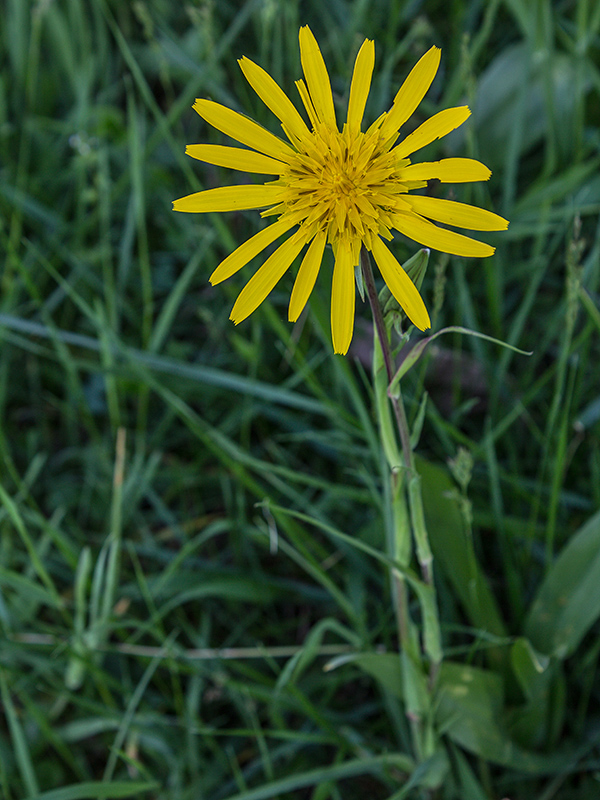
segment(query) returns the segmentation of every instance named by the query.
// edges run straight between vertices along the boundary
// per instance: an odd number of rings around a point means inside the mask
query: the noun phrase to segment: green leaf
[[[64,604],[48,572],[38,551],[39,547],[33,540],[19,508],[0,483],[0,502],[27,550],[33,568],[48,592],[43,594],[44,601],[60,609]],[[9,578],[6,573],[5,579]]]
[[[334,781],[351,778],[359,775],[372,774],[377,775],[384,774],[390,768],[411,774],[414,769],[414,762],[402,752],[377,756],[364,757],[329,766],[319,767],[311,771],[298,773],[294,775],[265,784],[259,787],[231,796],[226,800],[261,800],[294,791],[307,786],[316,786],[326,781]]]
[[[503,687],[500,675],[483,669],[451,662],[444,662],[440,669],[435,703],[438,730],[463,748],[488,761],[525,772],[543,774],[563,770],[565,761],[574,758],[574,754],[558,753],[547,756],[528,751],[517,745],[510,737],[503,722]]]
[[[301,649],[287,662],[277,680],[277,690],[281,691],[288,683],[296,683],[304,672],[320,653],[324,637],[327,632],[332,632],[356,647],[360,646],[360,639],[356,634],[333,618],[325,618],[316,623],[305,638]]]
[[[511,649],[511,661],[515,675],[525,696],[530,700],[538,697],[538,688],[540,685],[540,677],[546,673],[550,662],[549,658],[538,653],[534,649],[531,644],[527,639],[520,637],[514,643]]]
[[[575,651],[584,635],[600,616],[600,511],[579,529],[564,548],[548,572],[535,598],[525,622],[525,634],[538,652],[564,659]]]
[[[118,367],[127,371],[130,366],[145,366],[154,373],[163,373],[186,379],[199,384],[213,386],[242,395],[252,396],[270,403],[279,404],[311,413],[324,414],[330,413],[323,403],[297,392],[291,391],[281,386],[272,385],[224,370],[197,364],[188,364],[173,358],[157,355],[129,347],[113,336],[110,342],[110,348]],[[12,315],[0,313],[0,324],[7,329],[46,339],[56,338],[60,342],[94,352],[99,352],[101,348],[99,341],[92,337],[68,331],[53,329],[39,323],[21,319]]]
[[[522,747],[512,739],[505,721],[508,717],[505,712],[503,682],[499,673],[447,661],[441,665],[431,706],[435,711],[435,728],[440,735],[446,735],[456,744],[468,751],[488,761],[526,772],[542,774],[560,771],[566,762],[577,757],[575,753],[559,752],[552,756],[541,755]],[[402,668],[399,655],[391,653],[360,653],[340,656],[329,667],[352,663],[377,680],[385,690],[404,701]]]
[[[0,695],[5,716],[7,723],[14,756],[24,785],[29,795],[37,797],[38,793],[37,779],[29,746],[28,738],[21,724],[18,712],[13,703],[6,672],[2,669],[0,673]]]
[[[17,598],[22,598],[29,603],[33,602],[46,605],[52,608],[60,608],[61,603],[57,601],[55,594],[50,592],[45,588],[28,577],[6,569],[0,566],[0,586],[7,586],[14,590],[17,594]]]
[[[479,79],[473,104],[473,123],[480,145],[482,160],[493,169],[503,164],[512,153],[517,157],[548,136],[553,123],[550,115],[561,121],[573,119],[575,99],[574,93],[576,62],[572,56],[555,50],[549,59],[549,52],[535,50],[529,42],[520,42],[502,50],[491,62]],[[563,131],[558,138],[558,143],[565,156],[572,154],[574,142],[565,141],[573,128],[563,123]],[[465,134],[462,130],[454,139],[455,146],[462,145]],[[514,126],[519,128],[519,137],[515,143]]]
[[[445,749],[439,748],[428,758],[420,763],[415,769],[409,779],[398,792],[394,793],[388,800],[401,800],[415,796],[412,792],[414,789],[422,786],[430,790],[437,789],[444,784],[448,774],[450,766]]]
[[[511,712],[509,719],[510,733],[515,740],[530,747],[541,747],[547,743],[547,726],[551,696],[553,669],[549,658],[536,652],[529,641],[521,636],[512,645],[510,653],[512,668],[525,698],[525,704]]]
[[[430,697],[427,685],[427,678],[424,672],[422,664],[417,661],[404,647],[400,654],[402,669],[403,687],[407,713],[411,719],[422,719],[426,717],[430,710]]]
[[[403,690],[402,669],[399,655],[394,653],[357,653],[338,657],[328,664],[329,669],[348,663],[354,664],[367,674],[375,678],[387,692],[398,698],[403,700]]]
[[[453,747],[452,757],[456,765],[456,770],[461,792],[460,797],[470,798],[468,800],[488,800],[488,795],[485,791],[476,777],[467,759],[458,748]]]
[[[115,782],[88,782],[56,789],[36,795],[35,800],[113,800],[113,798],[139,797],[144,792],[157,791],[160,785],[155,782],[131,782],[117,781]]]
[[[362,302],[366,301],[365,300],[365,292],[363,278],[362,270],[359,262],[354,268],[356,285]]]
[[[506,636],[506,631],[495,600],[475,555],[473,544],[454,494],[455,488],[447,470],[422,459],[417,459],[417,469],[422,479],[422,493],[426,523],[435,563],[441,567],[454,590],[470,621],[476,628],[497,636]]]
[[[522,355],[532,355],[531,351],[524,351],[508,343],[488,335],[459,326],[449,326],[438,331],[434,334],[418,341],[413,347],[405,351],[406,354],[399,367],[390,384],[389,389],[390,394],[395,390],[400,380],[420,359],[428,345],[440,336],[446,333],[459,333],[488,341],[498,345]]]
[[[430,254],[429,248],[422,248],[414,254],[411,258],[404,262],[403,268],[414,284],[420,290],[427,270]]]

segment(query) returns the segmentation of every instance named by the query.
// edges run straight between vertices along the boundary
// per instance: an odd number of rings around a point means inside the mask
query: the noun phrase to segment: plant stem
[[[363,246],[361,250],[361,267],[378,337],[382,350],[389,386],[394,376],[394,364],[392,356],[389,334],[384,319],[375,284],[370,258],[367,249]],[[388,394],[392,404],[403,451],[405,466],[410,475],[414,474],[414,462],[412,450],[410,443],[410,435],[402,396],[399,388],[392,395]]]
[[[388,384],[391,383],[393,376],[393,364],[388,334],[384,320],[383,315],[376,288],[369,253],[363,245],[360,254],[362,272],[378,336],[382,349],[384,361],[388,378]]]
[[[410,433],[401,391],[400,384],[391,393],[389,388],[394,376],[394,364],[391,347],[389,329],[385,322],[374,279],[369,253],[363,245],[361,252],[361,267],[378,338],[380,344],[388,380],[388,388],[387,395],[392,405],[402,448],[405,473],[404,477],[407,483],[411,522],[417,545],[417,554],[424,582],[433,587],[432,557],[424,521],[420,480],[415,467],[414,457],[410,440]],[[403,603],[396,606],[399,628],[405,627],[406,619],[405,598]],[[407,591],[403,586],[403,592],[397,592],[397,598]],[[389,464],[393,471],[395,465]]]

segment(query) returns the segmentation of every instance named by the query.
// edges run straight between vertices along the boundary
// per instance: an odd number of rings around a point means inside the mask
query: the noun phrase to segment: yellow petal
[[[300,97],[309,117],[313,129],[317,127],[318,121],[317,114],[311,99],[306,85],[302,79],[300,79],[294,83],[298,90]]]
[[[461,125],[470,115],[470,109],[466,106],[442,110],[424,122],[414,132],[410,134],[392,151],[398,159],[404,158],[437,139],[442,137]]]
[[[228,278],[242,268],[280,236],[292,227],[295,223],[286,219],[275,222],[251,237],[222,261],[209,278],[210,284],[215,285]]]
[[[467,158],[448,158],[433,162],[424,162],[406,166],[398,171],[398,177],[400,181],[424,180],[437,179],[443,182],[454,183],[459,183],[488,180],[491,175],[491,170],[479,161]]]
[[[324,60],[315,38],[307,25],[300,29],[299,38],[302,68],[305,76],[307,86],[315,109],[320,121],[332,128],[336,128],[336,120],[330,81]]]
[[[458,233],[440,228],[416,214],[398,213],[393,216],[393,224],[395,228],[409,238],[427,247],[451,254],[470,257],[485,257],[493,255],[495,248],[487,244],[475,240]]]
[[[326,232],[320,232],[314,237],[300,266],[293,288],[290,300],[288,318],[290,322],[294,322],[298,319],[304,308],[313,289],[321,264],[326,241]]]
[[[332,286],[331,309],[331,324],[333,348],[335,353],[345,355],[349,348],[353,333],[355,309],[355,282],[352,249],[348,242],[340,241],[336,250]]]
[[[421,330],[425,330],[431,327],[430,318],[427,309],[417,288],[391,252],[379,237],[374,237],[372,243],[372,252],[384,280],[393,295],[413,324]]]
[[[358,53],[355,63],[350,89],[347,117],[347,124],[352,133],[357,133],[360,129],[370,88],[374,64],[375,54],[374,43],[369,40],[365,40]]]
[[[381,131],[384,139],[398,131],[414,112],[429,89],[438,70],[441,54],[440,48],[433,46],[421,58],[413,68],[402,85],[395,98],[392,107],[384,119]]]
[[[237,186],[219,187],[202,191],[173,201],[173,210],[183,212],[203,213],[212,212],[220,212],[251,209],[268,206],[280,201],[282,194],[282,187],[258,185]]]
[[[186,154],[203,162],[247,172],[276,175],[280,175],[285,168],[285,164],[260,153],[239,148],[207,144],[194,144],[186,146]]]
[[[376,131],[380,129],[387,116],[388,112],[384,112],[370,125],[366,132],[366,136],[368,136]]]
[[[300,140],[306,139],[310,133],[302,118],[291,101],[272,77],[266,71],[245,56],[238,62],[246,78],[254,90],[265,104],[283,124],[285,128],[290,131]]]
[[[217,129],[241,143],[277,159],[288,160],[294,155],[294,151],[280,139],[250,119],[230,109],[215,102],[204,99],[196,99],[193,108],[204,120]]]
[[[287,270],[306,242],[306,235],[303,230],[299,230],[279,247],[256,272],[238,296],[231,313],[230,318],[236,325],[248,317],[265,299]]]
[[[405,200],[417,214],[442,223],[472,230],[495,231],[508,229],[508,221],[494,213],[474,206],[444,199],[409,194],[404,196]]]

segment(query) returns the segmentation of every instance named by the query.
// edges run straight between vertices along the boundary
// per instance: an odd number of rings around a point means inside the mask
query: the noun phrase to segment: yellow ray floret
[[[186,154],[198,160],[215,165],[243,171],[274,175],[279,175],[285,167],[283,163],[260,153],[240,148],[206,144],[195,144],[186,146]]]
[[[203,99],[197,99],[193,107],[202,118],[217,129],[244,144],[274,158],[286,160],[293,155],[292,149],[281,140],[253,121],[242,115],[215,102]]]
[[[385,282],[397,301],[414,324],[423,331],[431,326],[428,312],[419,292],[400,264],[380,238],[376,237],[372,243],[372,250],[375,260]]]
[[[369,92],[374,67],[375,51],[373,41],[365,40],[358,53],[355,64],[351,83],[347,115],[347,124],[350,132],[356,134],[360,129]]]
[[[257,271],[244,288],[236,300],[230,316],[233,322],[237,324],[249,316],[264,300],[287,270],[306,242],[305,231],[299,230],[276,250]]]
[[[449,158],[434,162],[425,162],[409,165],[399,170],[399,176],[401,180],[406,181],[438,179],[442,182],[458,183],[488,180],[491,175],[491,171],[485,165],[473,159],[463,158]]]
[[[391,109],[384,119],[381,128],[381,136],[386,137],[398,133],[399,129],[409,118],[414,112],[426,94],[438,70],[441,54],[441,49],[433,46],[419,61],[411,71],[396,95]]]
[[[315,38],[307,25],[300,29],[299,37],[301,61],[307,87],[314,107],[320,121],[332,129],[336,129],[336,119],[330,80],[323,57]]]
[[[211,284],[215,285],[230,277],[247,264],[255,257],[262,252],[278,238],[290,229],[294,225],[293,221],[285,220],[279,220],[257,233],[231,253],[214,271],[209,279]]]
[[[266,71],[244,56],[238,61],[243,73],[250,85],[265,104],[280,120],[287,135],[292,134],[295,139],[301,142],[306,141],[310,136],[310,132],[301,116],[293,104],[276,82]]]
[[[406,201],[417,214],[438,222],[472,230],[491,231],[507,230],[509,222],[498,215],[484,209],[454,201],[418,195],[407,195]]]
[[[440,111],[398,142],[399,130],[416,109],[433,82],[440,62],[440,49],[434,46],[420,59],[398,91],[389,112],[380,115],[365,132],[362,128],[375,62],[374,43],[366,39],[359,50],[352,75],[345,123],[338,129],[330,79],[319,47],[309,27],[302,27],[299,36],[303,78],[296,83],[309,124],[274,79],[246,56],[238,62],[249,84],[279,122],[287,142],[241,114],[210,100],[198,99],[193,107],[206,122],[244,147],[215,144],[189,145],[186,152],[196,159],[218,166],[270,177],[267,183],[220,187],[199,192],[174,201],[174,210],[199,213],[261,209],[261,216],[276,220],[242,244],[217,267],[209,279],[213,285],[230,277],[288,233],[287,237],[254,273],[235,303],[230,317],[237,325],[257,308],[306,247],[291,293],[288,315],[295,322],[303,311],[318,277],[326,246],[331,245],[334,257],[331,298],[332,339],[335,353],[347,353],[352,338],[355,312],[355,273],[362,247],[371,252],[388,287],[414,325],[424,331],[430,326],[429,314],[420,294],[387,245],[395,230],[422,245],[460,256],[481,257],[493,255],[494,247],[433,223],[478,231],[504,231],[509,223],[492,212],[462,203],[414,193],[434,178],[446,184],[488,180],[491,171],[475,159],[455,158],[412,164],[411,155],[460,126],[471,114],[467,106]]]
[[[447,109],[437,113],[404,139],[394,150],[396,158],[404,158],[408,156],[439,138],[443,137],[461,125],[470,115],[470,109],[466,106]]]
[[[255,209],[267,206],[276,202],[281,198],[282,190],[276,186],[265,186],[250,185],[246,186],[240,186],[220,187],[199,192],[174,201],[173,206],[174,210],[178,211],[200,213]]]
[[[295,322],[303,311],[316,281],[322,260],[327,238],[325,232],[321,231],[315,236],[310,244],[299,268],[290,299],[288,315],[289,321]]]
[[[460,234],[438,227],[417,214],[410,213],[394,215],[394,227],[401,232],[407,234],[415,241],[425,246],[451,254],[470,257],[485,257],[493,255],[495,249],[489,245],[475,240]]]
[[[345,354],[348,350],[351,342],[353,331],[355,308],[355,294],[354,259],[352,250],[348,241],[340,241],[336,249],[332,286],[331,303],[331,317],[332,337],[334,352],[340,354]]]

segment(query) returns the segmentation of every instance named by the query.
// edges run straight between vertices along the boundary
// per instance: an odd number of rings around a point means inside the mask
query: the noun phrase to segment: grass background
[[[577,602],[572,632],[549,652],[554,669],[545,719],[520,733],[521,744],[547,760],[537,771],[449,737],[450,768],[440,789],[404,784],[411,741],[401,702],[382,676],[331,658],[350,652],[395,652],[395,623],[382,565],[332,532],[332,528],[378,550],[385,548],[384,469],[374,423],[369,374],[369,311],[359,303],[354,348],[345,360],[331,353],[328,312],[331,260],[326,260],[307,315],[294,327],[284,320],[292,279],[287,277],[253,316],[236,329],[227,318],[248,271],[213,289],[206,279],[221,258],[258,228],[256,213],[202,216],[172,214],[170,200],[231,179],[184,156],[185,143],[221,140],[189,108],[196,96],[208,96],[277,128],[244,81],[235,59],[247,54],[268,70],[293,97],[299,74],[298,27],[309,23],[321,46],[342,108],[356,51],[365,36],[376,40],[376,75],[366,114],[371,120],[385,109],[412,65],[433,43],[443,47],[441,71],[409,127],[442,108],[468,100],[474,116],[459,132],[423,152],[423,159],[459,154],[480,158],[495,171],[488,185],[456,189],[456,197],[491,208],[512,221],[508,233],[488,236],[499,249],[490,260],[472,261],[433,253],[423,291],[437,327],[462,324],[534,352],[526,358],[479,340],[450,335],[406,379],[406,402],[413,421],[424,386],[430,395],[419,447],[430,523],[440,519],[452,483],[445,465],[464,447],[474,462],[459,534],[472,533],[477,562],[488,579],[500,621],[496,631],[478,624],[460,592],[461,538],[438,542],[440,606],[446,652],[457,662],[482,667],[492,644],[505,662],[525,628],[536,639],[530,606],[556,555],[591,518],[591,549],[581,568],[593,562],[600,546],[599,330],[599,5],[589,2],[318,0],[223,1],[3,0],[0,29],[0,248],[3,258],[0,304],[0,693],[0,795],[7,800],[123,796],[173,798],[343,797],[590,798],[598,797],[598,581]],[[523,701],[523,685],[505,673],[503,710],[506,720]],[[535,646],[541,651],[557,631],[542,628]],[[415,247],[399,238],[395,251],[405,259]]]

